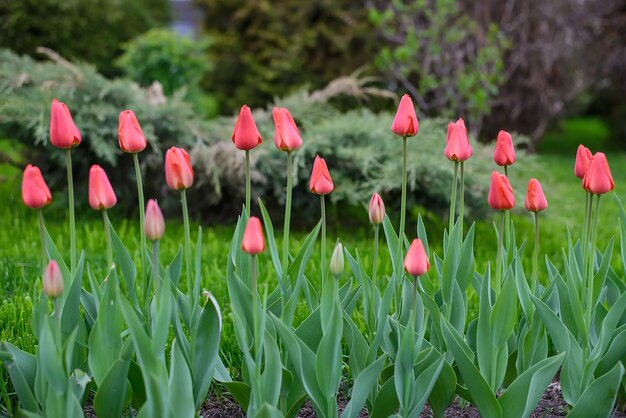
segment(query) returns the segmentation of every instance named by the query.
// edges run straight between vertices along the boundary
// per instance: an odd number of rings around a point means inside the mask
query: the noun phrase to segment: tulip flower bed
[[[133,111],[120,113],[119,146],[134,162],[140,212],[134,242],[140,248],[128,250],[107,213],[118,201],[105,171],[95,164],[89,172],[89,205],[100,213],[106,268],[101,274],[89,266],[89,254],[78,251],[73,194],[72,150],[82,139],[66,105],[55,100],[51,108],[50,143],[65,151],[69,194],[69,252],[47,230],[43,212],[53,198],[38,167],[28,165],[23,174],[22,200],[36,212],[40,241],[41,286],[35,286],[31,328],[38,345],[32,354],[7,341],[0,343],[0,353],[24,416],[83,417],[86,403],[98,416],[196,417],[213,385],[228,393],[249,417],[296,417],[305,404],[319,417],[417,417],[427,408],[433,416],[443,417],[450,405],[473,405],[483,417],[529,417],[556,376],[569,417],[607,417],[626,400],[623,360],[626,352],[626,214],[619,201],[618,242],[598,240],[598,224],[607,222],[600,204],[613,199],[614,183],[606,156],[580,147],[573,166],[572,182],[580,178],[581,237],[568,234],[560,260],[542,256],[542,218],[549,204],[539,180],[529,179],[524,206],[533,220],[533,240],[519,240],[511,213],[517,202],[510,182],[516,157],[510,134],[501,131],[496,142],[490,188],[486,199],[495,212],[496,239],[491,250],[475,251],[474,243],[486,241],[489,232],[464,218],[465,166],[472,163],[472,150],[463,119],[449,123],[443,154],[454,168],[449,219],[443,233],[429,231],[421,216],[407,218],[407,148],[419,147],[418,122],[410,97],[403,96],[391,129],[398,144],[398,162],[402,167],[399,226],[392,225],[380,194],[372,194],[368,213],[373,229],[370,239],[358,241],[364,248],[349,247],[327,236],[326,198],[336,187],[322,154],[313,160],[309,187],[314,205],[319,200],[319,223],[296,245],[290,233],[293,155],[304,141],[287,108],[274,109],[275,147],[285,152],[286,205],[280,240],[261,198],[255,206],[251,200],[250,155],[263,142],[249,109],[243,105],[231,139],[246,160],[245,202],[229,243],[214,260],[203,256],[203,230],[191,231],[186,190],[193,186],[194,172],[185,149],[173,147],[166,152],[164,167],[166,184],[180,195],[184,237],[172,257],[162,255],[161,241],[167,241],[168,229],[156,200],[144,201],[139,158],[147,143]],[[203,264],[219,262],[228,294],[204,289]],[[220,344],[225,328],[234,330],[229,339],[242,360],[236,366]],[[432,237],[441,237],[442,245],[434,243]],[[406,233],[408,223],[417,230]]]

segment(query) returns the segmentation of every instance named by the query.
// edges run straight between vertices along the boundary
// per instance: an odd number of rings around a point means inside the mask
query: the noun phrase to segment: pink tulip
[[[525,205],[526,209],[531,212],[539,212],[544,210],[547,208],[548,204],[541,185],[537,179],[533,178],[529,180],[527,194]]]
[[[26,206],[35,209],[39,209],[51,203],[52,199],[50,191],[43,177],[39,168],[30,164],[29,163],[23,173],[22,190],[22,199]]]
[[[172,147],[166,152],[165,163],[165,171],[167,184],[172,189],[176,190],[187,189],[192,185],[194,176],[188,153],[183,148]]]
[[[146,237],[151,241],[157,241],[161,239],[164,234],[165,230],[165,224],[163,215],[159,206],[155,199],[150,199],[147,204],[146,211],[144,228]]]
[[[143,151],[147,147],[147,142],[144,134],[140,126],[135,114],[132,110],[124,110],[119,114],[118,135],[118,140],[120,148],[127,153],[135,153]]]
[[[456,162],[462,162],[467,160],[471,157],[473,152],[468,137],[464,121],[460,118],[455,122],[450,122],[448,125],[445,155],[449,160]]]
[[[503,130],[501,130],[498,134],[494,151],[494,159],[495,163],[501,166],[506,166],[514,164],[516,160],[516,156],[511,134]]]
[[[422,242],[419,238],[413,240],[407,252],[404,262],[405,271],[412,276],[420,276],[425,274],[430,269],[430,264],[424,247]]]
[[[595,194],[604,194],[614,189],[614,181],[606,157],[604,153],[598,152],[593,157],[588,169],[583,178],[583,187],[587,192]]]
[[[334,185],[329,173],[325,160],[318,155],[315,159],[312,172],[310,179],[310,191],[315,194],[322,195],[326,195],[333,191]]]
[[[254,148],[262,143],[262,138],[257,128],[250,109],[247,105],[242,105],[239,116],[236,122],[232,136],[232,140],[236,147],[241,150],[249,150]]]
[[[62,274],[59,267],[57,262],[55,260],[51,260],[48,264],[44,272],[42,281],[43,291],[48,297],[54,299],[62,295],[64,286]]]
[[[371,224],[377,225],[382,223],[384,219],[386,211],[385,210],[385,206],[383,201],[381,197],[378,193],[374,193],[371,199],[369,207],[369,219]]]
[[[493,171],[488,198],[488,203],[493,209],[502,210],[509,210],[513,208],[515,204],[515,197],[511,186],[507,177],[500,173]]]
[[[67,105],[54,98],[51,107],[50,130],[50,140],[53,145],[62,149],[75,147],[81,143],[81,134],[73,121],[71,114]]]
[[[252,216],[248,221],[244,233],[242,243],[242,250],[249,254],[255,255],[261,253],[265,250],[265,242],[261,223],[259,218]]]
[[[92,165],[89,172],[89,205],[95,210],[100,210],[112,208],[118,202],[114,191],[110,183],[106,173],[99,165]]]
[[[291,114],[286,108],[275,108],[273,110],[273,117],[275,128],[274,139],[275,145],[279,150],[288,151],[298,150],[302,144],[301,135]]]
[[[403,137],[410,137],[414,136],[418,133],[419,127],[418,121],[413,103],[409,95],[407,94],[403,94],[391,127],[392,132],[397,135]]]
[[[590,150],[581,144],[577,150],[575,164],[574,173],[577,178],[583,179],[587,171],[592,160],[593,156]]]

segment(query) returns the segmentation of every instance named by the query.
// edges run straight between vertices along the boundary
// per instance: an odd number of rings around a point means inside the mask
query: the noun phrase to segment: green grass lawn
[[[31,294],[40,287],[40,255],[36,213],[22,205],[20,192],[21,172],[13,168],[0,166],[0,274],[0,340],[7,340],[26,350],[33,350],[36,342],[30,331]],[[527,181],[531,176],[541,180],[550,205],[541,216],[541,250],[560,265],[561,248],[567,243],[568,227],[574,237],[578,236],[583,215],[584,196],[580,180],[573,176],[574,153],[559,153],[546,152],[540,155],[524,157],[523,161],[511,167],[510,173],[517,198],[517,207],[513,216],[519,244],[524,240],[532,240],[533,229],[531,217],[523,209]],[[224,265],[234,225],[203,226],[202,286],[214,294],[228,319],[229,308]],[[105,242],[102,232],[102,223],[97,213],[90,210],[77,213],[78,248],[85,250],[87,263],[98,277],[102,277],[105,254]],[[328,235],[331,242],[339,238],[350,251],[358,250],[365,263],[371,263],[372,232],[367,223],[367,214],[364,209],[362,216],[362,226],[349,230],[338,230],[334,227],[329,228]],[[496,238],[492,218],[476,221],[475,255],[479,272],[495,259]],[[54,204],[45,209],[46,224],[58,247],[68,255],[69,251],[66,212],[61,203],[64,199],[53,191]],[[178,213],[168,213],[166,217],[166,234],[161,245],[161,260],[166,263],[177,253],[183,240],[182,222]],[[139,242],[138,219],[125,217],[115,207],[110,214],[112,223],[123,241],[134,253],[135,260],[139,259]],[[617,231],[617,204],[613,194],[607,194],[602,199],[598,246],[604,248]],[[626,163],[626,154],[611,151],[608,156],[616,183],[616,193],[626,204],[626,170],[621,169]],[[432,251],[441,253],[441,236],[447,220],[434,213],[423,211]],[[222,354],[227,365],[239,363],[239,354],[230,320],[226,319],[222,347]],[[261,282],[273,282],[271,261],[267,252],[260,257]],[[320,255],[317,249],[309,263],[307,272],[310,278],[319,274]],[[294,249],[298,249],[308,231],[295,231],[292,240]],[[379,272],[390,272],[390,261],[383,249]],[[413,236],[417,219],[410,215],[407,225],[407,235]],[[0,373],[0,397],[6,393],[3,386],[7,384]],[[281,219],[275,219],[276,235],[280,237]],[[525,253],[525,265],[530,266],[531,247]],[[192,242],[198,226],[196,222],[192,230]],[[329,244],[327,261],[333,248]],[[621,265],[616,262],[614,267],[621,270]],[[570,143],[563,147],[569,150]],[[76,199],[86,199],[85,195]]]

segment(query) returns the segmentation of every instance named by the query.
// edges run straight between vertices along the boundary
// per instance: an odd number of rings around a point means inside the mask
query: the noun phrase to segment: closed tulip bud
[[[40,169],[37,167],[29,164],[24,171],[22,185],[22,198],[25,205],[33,209],[39,209],[51,203],[52,199],[50,191],[45,181],[42,176]]]
[[[75,125],[70,112],[66,104],[59,102],[57,99],[53,99],[51,108],[50,129],[50,140],[53,145],[59,148],[71,148],[80,144],[81,140],[81,133]]]
[[[273,110],[273,117],[275,128],[274,139],[275,145],[279,150],[288,151],[298,150],[302,144],[302,140],[301,135],[291,114],[286,108],[275,108]]]
[[[262,139],[256,125],[249,107],[245,105],[242,105],[239,116],[236,122],[232,136],[232,140],[236,147],[241,150],[251,150],[262,143]]]
[[[606,157],[604,153],[598,152],[593,157],[586,173],[583,179],[583,187],[587,192],[595,194],[604,194],[614,189],[614,181]]]
[[[344,269],[344,258],[343,247],[341,243],[337,243],[332,254],[330,262],[330,271],[333,275],[338,276],[342,274]]]
[[[265,250],[265,242],[261,223],[259,218],[252,216],[248,221],[245,229],[242,242],[242,250],[249,254],[255,255],[261,253]]]
[[[147,141],[134,112],[131,110],[124,110],[119,114],[118,135],[118,140],[120,148],[127,153],[137,153],[143,151],[147,145]]]
[[[422,242],[419,238],[413,240],[407,252],[404,262],[405,271],[412,276],[420,276],[425,274],[429,270],[430,266],[429,260]]]
[[[418,132],[419,126],[413,102],[408,94],[404,94],[402,97],[392,124],[391,130],[395,134],[402,137],[410,137],[415,136]]]
[[[583,179],[587,171],[592,160],[593,156],[590,150],[581,144],[577,150],[575,164],[574,173],[577,178]]]
[[[533,178],[529,180],[527,194],[525,205],[526,209],[531,212],[539,212],[544,210],[547,208],[548,204],[541,185],[537,179]]]
[[[89,172],[89,205],[95,210],[100,210],[112,208],[118,202],[114,191],[110,183],[106,173],[99,165],[92,165]]]
[[[333,191],[334,185],[327,167],[325,160],[318,155],[315,159],[312,172],[310,179],[310,191],[315,194],[322,195],[326,195]]]
[[[150,199],[147,204],[145,215],[144,231],[147,239],[151,241],[158,241],[163,237],[165,230],[165,224],[163,215],[159,206],[155,199]]]
[[[148,205],[146,205],[146,220],[144,224],[144,230],[149,241],[157,241],[161,239],[165,233],[165,219],[163,219],[163,213],[160,208],[158,203],[153,199],[148,200]]]
[[[42,282],[43,290],[46,295],[50,298],[54,299],[62,295],[64,286],[62,274],[58,264],[55,260],[51,260],[48,264],[44,272]]]
[[[370,201],[369,210],[369,219],[371,224],[377,225],[382,223],[385,217],[385,206],[383,201],[381,197],[378,193],[374,193]]]
[[[503,130],[501,130],[498,134],[494,151],[494,159],[495,163],[501,166],[505,166],[512,165],[516,160],[516,156],[511,134]]]
[[[488,200],[489,205],[494,209],[501,210],[509,210],[513,208],[515,204],[515,197],[508,178],[504,175],[493,170],[492,174],[491,183],[489,191]]]
[[[187,189],[192,185],[194,176],[193,170],[190,162],[190,158],[188,154],[184,149],[176,147],[172,147],[166,152],[165,163],[165,171],[167,184],[172,189],[176,190]]]
[[[462,162],[468,160],[472,155],[473,151],[468,138],[466,127],[464,122],[461,118],[454,122],[450,122],[448,125],[445,155],[449,160],[456,162]]]

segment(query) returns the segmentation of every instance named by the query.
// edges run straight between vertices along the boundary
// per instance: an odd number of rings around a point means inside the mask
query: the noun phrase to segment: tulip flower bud
[[[43,289],[44,293],[50,298],[54,299],[62,295],[64,283],[63,282],[63,278],[58,264],[55,260],[51,260],[48,264],[44,272],[42,281]]]
[[[39,209],[51,203],[52,199],[50,191],[38,167],[29,164],[24,171],[22,185],[22,199],[26,206],[35,209]]]
[[[420,276],[425,274],[430,269],[430,264],[424,246],[420,238],[413,240],[407,252],[404,262],[405,271],[412,276]]]
[[[577,150],[575,164],[574,173],[577,178],[583,179],[587,171],[592,160],[593,156],[590,150],[581,144]]]
[[[544,210],[547,208],[548,204],[541,185],[537,179],[533,178],[529,180],[527,194],[525,205],[526,209],[531,212],[539,212]]]
[[[466,127],[464,122],[461,118],[454,122],[450,122],[448,125],[445,155],[449,160],[456,162],[462,162],[468,160],[472,155],[473,151],[468,138]]]
[[[188,153],[183,148],[172,147],[166,152],[165,163],[165,168],[166,180],[169,187],[175,190],[187,189],[192,185],[194,176]]]
[[[391,129],[394,134],[403,137],[411,137],[417,135],[419,127],[418,121],[413,103],[409,95],[408,94],[404,94],[399,104]]]
[[[145,215],[145,220],[144,227],[146,238],[151,241],[157,241],[161,239],[164,234],[165,230],[165,224],[163,215],[159,206],[155,199],[150,199],[147,204]]]
[[[127,153],[135,153],[143,151],[147,147],[147,142],[144,134],[140,126],[135,114],[132,110],[124,110],[119,114],[118,135],[118,140],[120,148]]]
[[[261,253],[265,250],[265,242],[261,223],[259,218],[252,216],[248,221],[244,233],[242,243],[242,247],[243,251],[249,254],[255,255]]]
[[[371,224],[377,225],[382,223],[385,217],[385,206],[383,201],[381,197],[378,193],[374,193],[371,199],[369,207],[369,219]]]
[[[249,150],[254,148],[262,143],[262,139],[256,125],[249,107],[245,105],[242,105],[239,116],[236,122],[232,136],[232,140],[236,147],[241,150]]]
[[[498,134],[494,151],[494,159],[495,163],[501,166],[505,166],[512,165],[516,160],[516,156],[511,134],[503,130],[501,130]]]
[[[54,98],[51,106],[50,129],[50,140],[53,145],[59,148],[71,148],[80,144],[81,140],[81,134],[73,121],[71,114],[67,105]]]
[[[118,202],[114,191],[110,183],[106,173],[99,165],[92,165],[89,172],[89,205],[95,210],[100,210],[112,208]]]
[[[334,185],[327,167],[325,160],[318,155],[315,159],[310,180],[310,191],[315,194],[322,195],[326,195],[333,191]]]
[[[509,210],[513,208],[515,204],[515,197],[508,178],[504,175],[493,170],[488,199],[488,203],[493,209],[502,210]]]
[[[595,194],[604,194],[614,189],[614,181],[606,157],[604,153],[598,152],[593,157],[588,169],[583,178],[583,187],[587,192]]]
[[[330,271],[333,275],[338,276],[342,274],[344,269],[344,256],[342,243],[338,242],[335,247],[331,257],[330,264]]]
[[[293,118],[289,111],[285,108],[275,108],[273,110],[273,118],[275,127],[274,140],[276,148],[283,151],[292,151],[298,149],[302,144],[302,140],[301,135]]]

